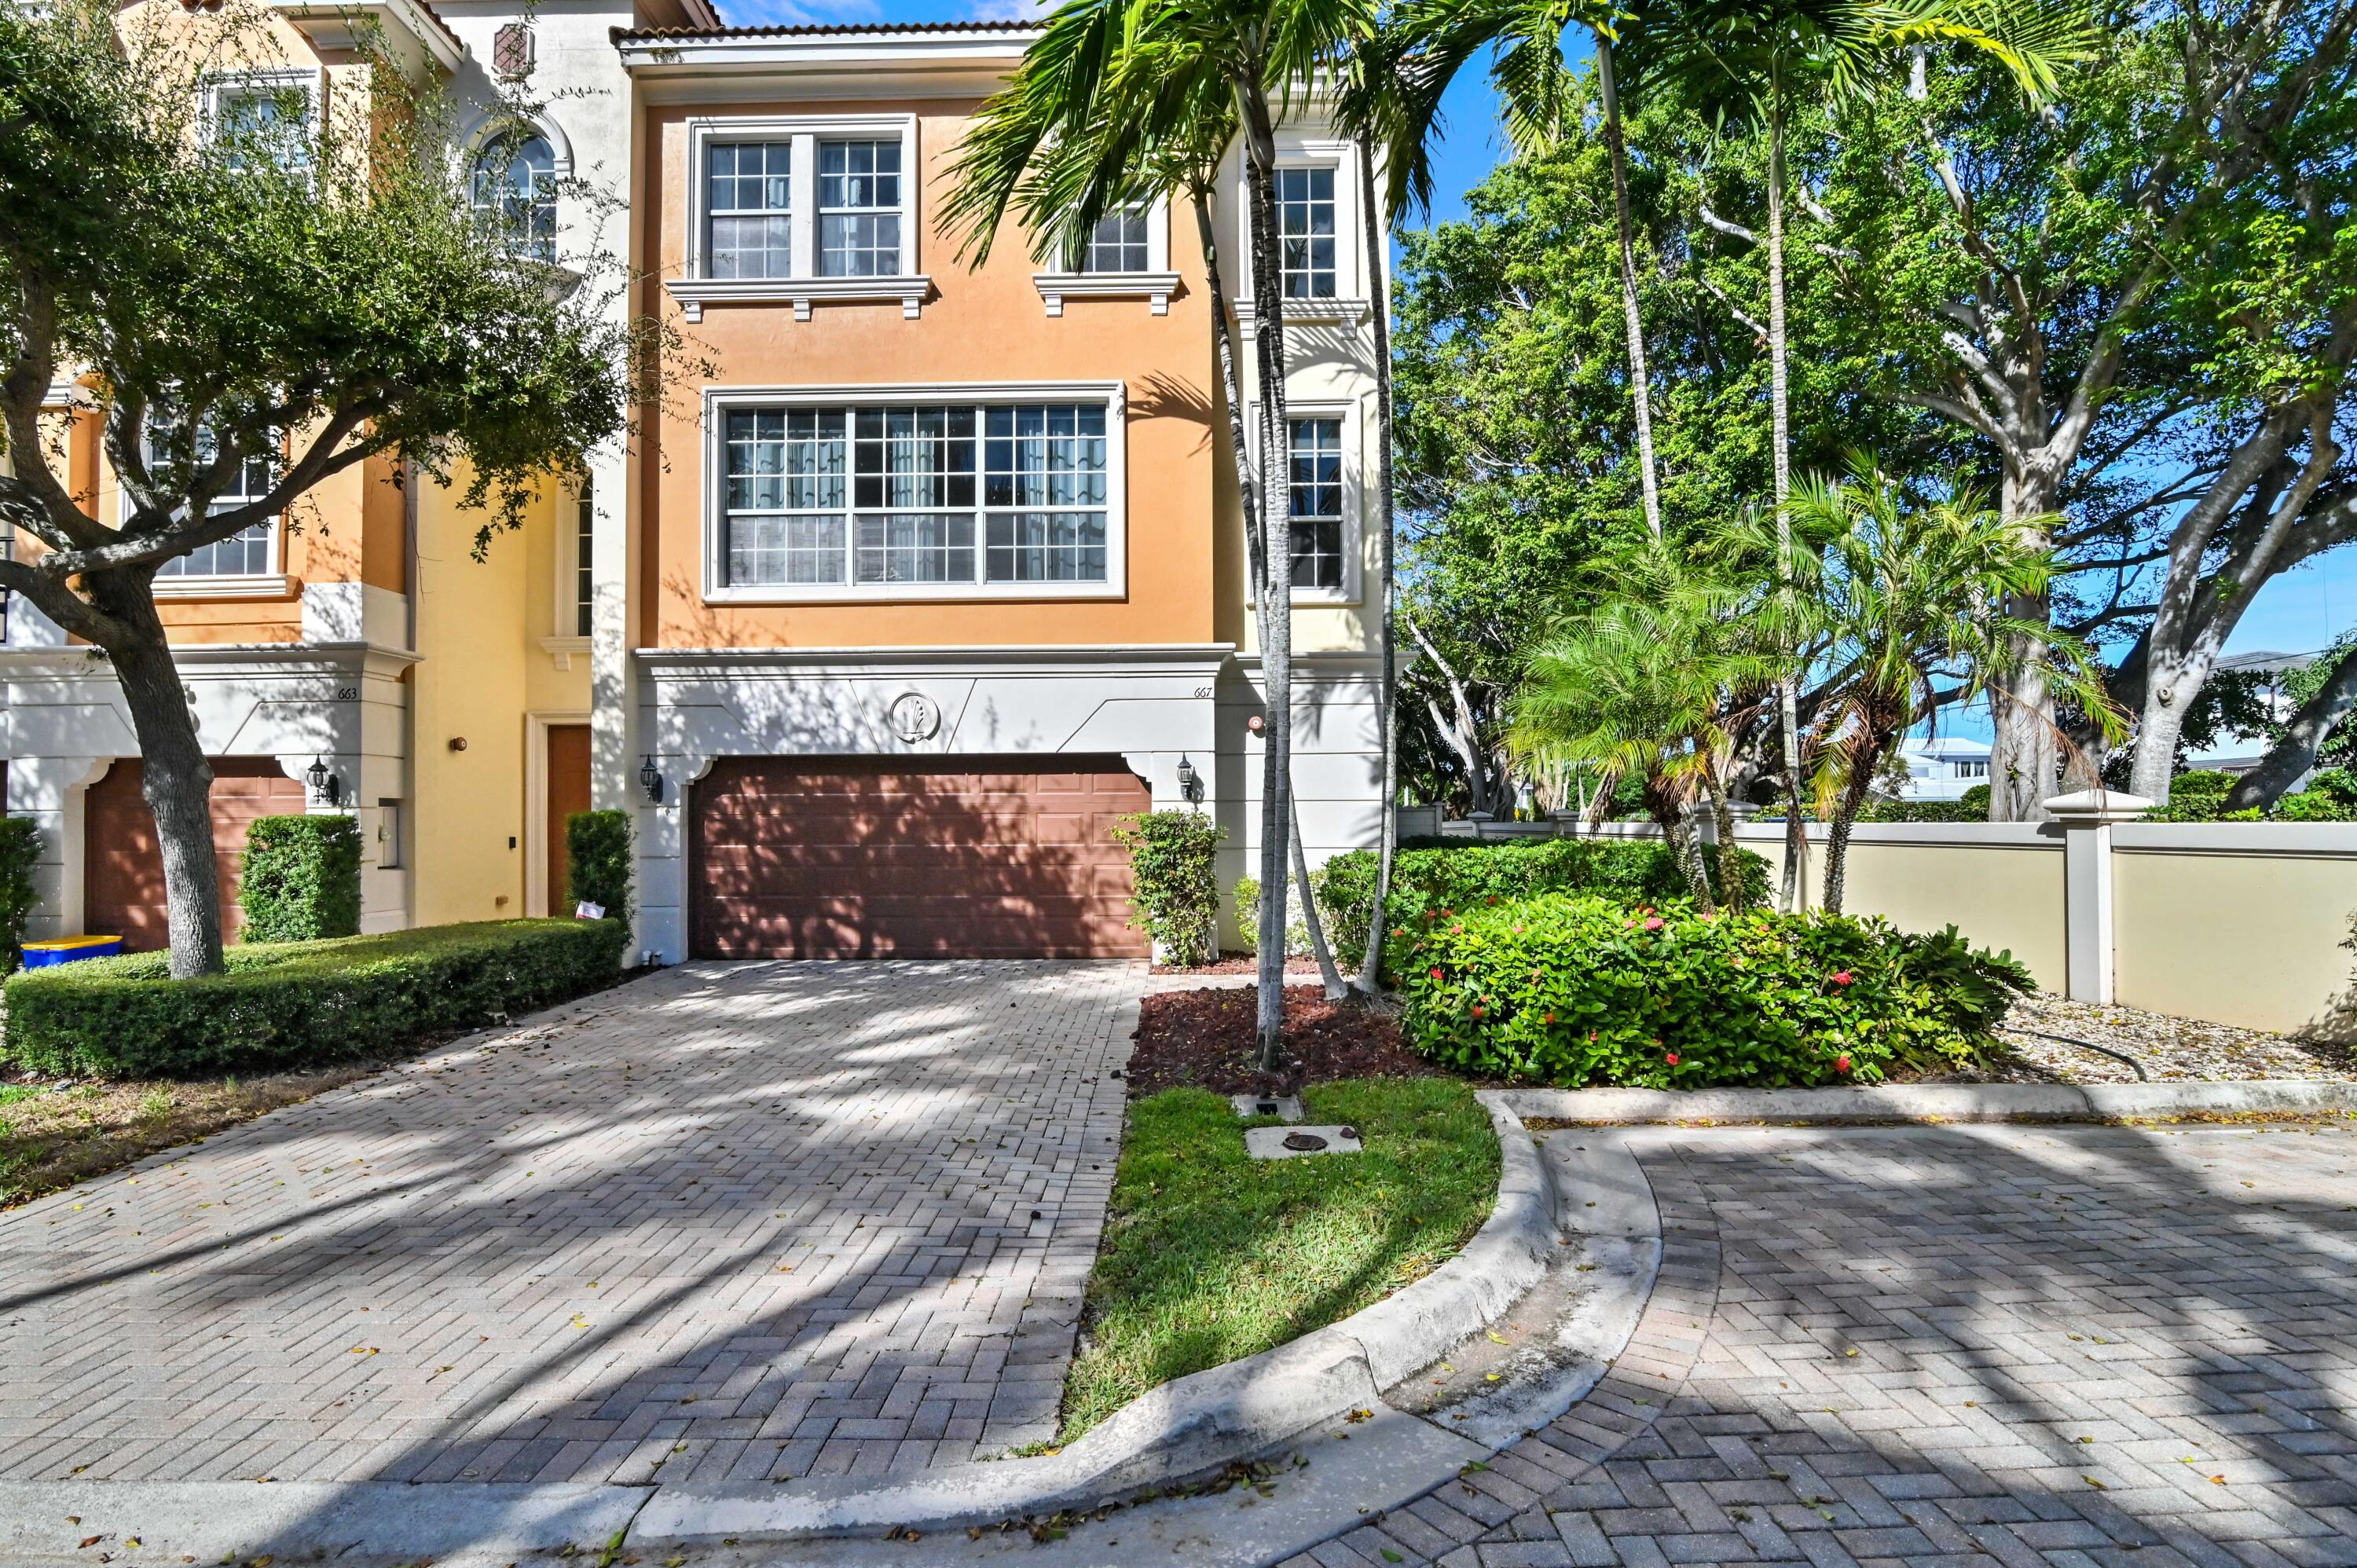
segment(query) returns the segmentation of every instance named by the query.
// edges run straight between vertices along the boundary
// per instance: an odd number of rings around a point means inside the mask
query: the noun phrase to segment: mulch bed
[[[1258,974],[1258,961],[1255,955],[1241,951],[1223,951],[1216,961],[1194,966],[1181,967],[1157,962],[1151,965],[1150,972],[1158,976],[1224,976],[1254,975]],[[1290,974],[1315,974],[1319,972],[1313,957],[1292,955],[1287,960],[1285,972]]]
[[[1284,1072],[1271,1075],[1254,1070],[1257,989],[1250,987],[1208,987],[1151,993],[1142,998],[1135,1048],[1126,1069],[1130,1094],[1138,1098],[1175,1087],[1198,1087],[1220,1093],[1292,1093],[1306,1084],[1354,1079],[1448,1076],[1403,1044],[1394,1018],[1381,1008],[1351,998],[1337,1004],[1293,987],[1287,999],[1285,1037],[1287,1063]]]

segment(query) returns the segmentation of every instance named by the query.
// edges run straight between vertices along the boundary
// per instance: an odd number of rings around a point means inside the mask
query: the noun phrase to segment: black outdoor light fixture
[[[1200,777],[1188,755],[1183,753],[1177,770],[1177,778],[1181,796],[1191,804],[1200,804],[1203,794],[1203,788]]]
[[[639,779],[650,803],[660,805],[664,798],[664,779],[653,762],[651,755],[648,753],[639,772]]]
[[[315,757],[315,761],[306,771],[306,779],[314,796],[331,805],[337,804],[340,801],[341,787],[339,779],[330,771],[321,757]]]

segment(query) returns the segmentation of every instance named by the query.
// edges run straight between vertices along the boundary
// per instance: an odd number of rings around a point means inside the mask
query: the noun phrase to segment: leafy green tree
[[[1974,444],[1974,467],[2025,536],[2058,546],[2069,571],[2052,596],[2012,605],[2011,612],[2120,649],[2111,691],[2136,718],[2134,789],[2165,799],[2178,731],[2233,628],[2266,580],[2357,535],[2357,480],[2342,438],[2351,416],[2352,242],[2357,107],[2352,0],[2106,0],[2094,13],[2107,47],[2071,80],[2056,112],[2033,107],[1995,72],[1943,67],[1926,71],[1920,100],[1889,90],[1845,112],[1840,140],[1811,154],[1803,178],[1815,191],[1808,236],[1835,256],[1857,349],[1879,349],[1877,388],[1936,415]],[[1993,817],[2031,819],[2058,779],[2061,741],[2052,701],[2029,675],[1997,703]]]
[[[0,9],[0,419],[9,471],[0,478],[0,515],[36,552],[0,564],[0,584],[105,653],[122,683],[145,763],[145,790],[162,847],[175,976],[221,969],[217,871],[208,800],[211,779],[151,589],[170,560],[287,513],[328,477],[376,458],[458,489],[463,503],[484,511],[477,552],[511,526],[553,471],[580,468],[589,449],[623,433],[653,329],[620,325],[609,306],[619,274],[564,293],[545,270],[512,258],[471,210],[443,102],[383,62],[348,111],[210,126],[198,107],[208,74],[257,59],[269,47],[260,14],[231,10],[201,25],[117,30],[115,7],[88,0]],[[102,413],[104,450],[127,498],[119,528],[93,517],[94,499],[72,489],[41,415],[49,387],[74,381]]]
[[[2224,805],[2228,811],[2270,808],[2298,779],[2319,767],[2348,768],[2357,765],[2357,726],[2347,722],[2353,706],[2357,708],[2357,631],[2344,633],[2309,663],[2283,682],[2282,698],[2291,705],[2291,713],[2266,725],[2271,747],[2259,765],[2237,780]]]

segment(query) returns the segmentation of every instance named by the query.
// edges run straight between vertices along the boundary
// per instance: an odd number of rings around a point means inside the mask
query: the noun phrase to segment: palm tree
[[[1796,489],[1789,509],[1791,525],[1826,541],[1821,550],[1796,553],[1797,585],[1815,605],[1830,643],[1826,703],[1817,722],[1820,762],[1815,785],[1821,811],[1831,806],[1823,904],[1829,912],[1842,910],[1850,832],[1879,768],[1901,737],[1949,703],[1970,703],[2026,672],[2021,648],[2038,647],[2036,673],[2084,709],[2108,736],[2125,734],[2125,720],[2103,694],[2097,667],[2083,645],[2005,613],[2004,606],[2043,592],[2055,568],[2050,551],[2029,544],[1977,489],[1957,489],[1927,505],[1910,505],[1904,489],[1864,459],[1855,459],[1846,480],[1806,479]]]
[[[1664,830],[1699,905],[1740,909],[1745,900],[1734,843],[1728,786],[1738,734],[1753,717],[1757,698],[1771,682],[1774,664],[1750,623],[1760,596],[1738,579],[1718,575],[1706,557],[1683,558],[1651,545],[1615,571],[1627,585],[1621,594],[1587,614],[1565,621],[1533,647],[1513,706],[1509,743],[1522,757],[1550,768],[1593,767],[1598,770],[1598,810],[1624,775],[1639,778],[1649,811]],[[1706,802],[1717,828],[1718,886],[1714,897],[1694,832],[1690,811]]]
[[[1204,5],[1168,0],[1070,0],[1047,23],[1006,85],[983,104],[958,162],[947,221],[966,227],[968,249],[980,260],[1010,208],[1020,209],[1048,254],[1082,233],[1172,161],[1227,145],[1215,137],[1222,127],[1241,144],[1246,190],[1254,335],[1258,451],[1271,463],[1288,449],[1282,272],[1275,203],[1275,127],[1354,38],[1372,30],[1373,0],[1214,0]],[[1265,719],[1257,1037],[1261,1064],[1274,1069],[1282,1058],[1286,866],[1294,830],[1291,807],[1291,532],[1286,487],[1265,483],[1245,498],[1259,599]]]
[[[1785,245],[1789,91],[1797,78],[1815,77],[1838,99],[1871,92],[1880,70],[1936,42],[1957,45],[1999,61],[2034,102],[2051,98],[2064,66],[2090,53],[2086,31],[2072,11],[2029,12],[1991,0],[1684,0],[1651,14],[1642,48],[1649,66],[1708,119],[1765,128],[1769,141],[1767,251],[1773,495],[1779,516],[1779,553],[1791,554],[1791,532],[1780,520],[1792,489]],[[1800,813],[1801,744],[1794,682],[1787,679],[1777,696],[1789,814],[1780,905],[1790,909],[1804,897],[1806,838]]]
[[[1404,124],[1415,130],[1415,145],[1391,147],[1394,207],[1420,196],[1429,178],[1421,140],[1437,119],[1439,99],[1458,70],[1479,52],[1494,49],[1491,74],[1505,106],[1508,130],[1518,149],[1528,152],[1558,143],[1577,123],[1577,100],[1563,50],[1566,33],[1583,28],[1594,42],[1600,124],[1611,174],[1643,518],[1652,537],[1661,539],[1663,525],[1645,344],[1640,311],[1633,224],[1628,187],[1624,126],[1614,53],[1625,25],[1638,17],[1633,0],[1413,0],[1399,20],[1393,57]]]

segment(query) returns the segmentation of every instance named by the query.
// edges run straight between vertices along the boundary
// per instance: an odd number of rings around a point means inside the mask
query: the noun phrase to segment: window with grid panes
[[[781,140],[714,143],[707,150],[707,275],[716,278],[784,278],[791,273],[790,219],[791,141]]]
[[[258,575],[270,572],[277,526],[275,520],[255,523],[227,539],[216,541],[163,563],[157,569],[158,575],[191,577]],[[247,505],[266,494],[272,484],[272,465],[268,454],[247,455],[225,486],[209,503],[209,512],[215,514]],[[186,482],[151,429],[146,439],[146,461],[150,471],[167,489],[178,490]],[[195,436],[194,468],[200,469],[214,461],[219,450],[212,433],[200,427]]]
[[[900,216],[901,143],[896,139],[825,140],[818,144],[819,273],[827,277],[893,276],[900,272]]]
[[[1335,168],[1329,166],[1281,167],[1275,171],[1275,190],[1284,291],[1286,298],[1332,298],[1337,294]]]
[[[1107,214],[1097,222],[1080,255],[1077,271],[1089,274],[1125,274],[1145,272],[1148,267],[1147,204],[1140,203]]]
[[[1288,487],[1294,586],[1339,589],[1344,585],[1341,421],[1334,417],[1314,417],[1291,420]]]

